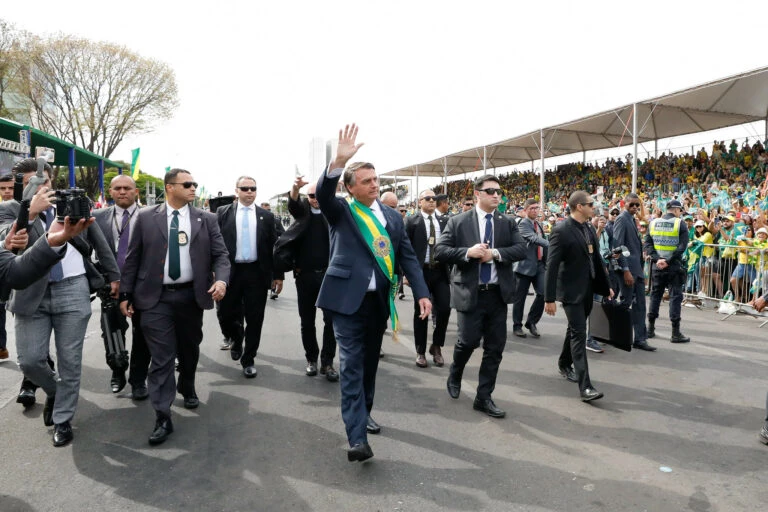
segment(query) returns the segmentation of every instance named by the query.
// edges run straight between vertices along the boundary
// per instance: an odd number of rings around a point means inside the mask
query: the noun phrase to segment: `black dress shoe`
[[[140,385],[136,386],[132,386],[131,399],[138,401],[145,400],[149,395],[148,390],[146,385]]]
[[[461,387],[461,377],[454,374],[452,368],[447,380],[447,389],[450,396],[454,399],[458,399],[460,395]]]
[[[516,328],[512,330],[514,335],[522,338],[526,338],[527,336],[527,334],[521,329],[523,328]]]
[[[126,377],[124,371],[113,371],[112,377],[110,383],[112,393],[118,393],[123,390],[126,384]]]
[[[195,409],[199,406],[200,402],[196,394],[192,393],[184,396],[183,404],[184,408],[189,409]]]
[[[45,402],[43,410],[43,420],[45,426],[50,426],[54,425],[52,418],[53,410],[55,402],[55,395],[51,396],[47,396]]]
[[[156,421],[154,429],[149,438],[149,445],[158,445],[164,442],[174,430],[173,425],[170,418],[164,417],[159,417]]]
[[[257,371],[255,367],[256,366],[251,365],[244,368],[243,369],[243,373],[246,378],[255,378],[257,375]]]
[[[539,333],[535,324],[526,324],[525,326],[529,331],[532,337],[536,338],[540,338],[540,333]]]
[[[238,359],[239,361],[242,356],[242,347],[238,347],[233,344],[233,346],[230,350],[230,353],[231,359],[237,361]]]
[[[320,372],[321,375],[324,375],[329,382],[337,382],[339,379],[339,375],[332,365],[325,365],[321,367]]]
[[[65,445],[69,443],[73,440],[73,432],[70,423],[66,421],[58,425],[57,423],[54,427],[53,440],[53,447],[60,447]]]
[[[473,409],[486,413],[489,416],[496,418],[504,418],[506,415],[505,411],[502,410],[496,406],[492,399],[487,399],[483,400],[481,399],[475,398],[473,405]]]
[[[36,402],[35,390],[23,387],[20,390],[16,400],[16,402],[22,404],[26,408],[33,406]]]
[[[367,417],[366,430],[366,432],[370,434],[378,434],[382,431],[380,425],[375,422],[369,414]]]
[[[578,379],[573,368],[571,367],[566,368],[562,367],[559,367],[558,369],[561,376],[572,382],[578,382]]]
[[[604,396],[603,393],[599,392],[593,388],[589,387],[581,392],[581,401],[588,402],[593,401],[601,398]]]
[[[645,341],[640,341],[642,342],[634,342],[632,346],[634,348],[646,351],[648,351],[652,352],[657,350],[657,348],[650,345]]]
[[[758,436],[758,440],[762,443],[768,445],[768,428],[765,424],[761,429]]]
[[[353,462],[357,461],[361,462],[370,458],[374,455],[368,443],[359,443],[354,446],[348,450],[348,461]]]

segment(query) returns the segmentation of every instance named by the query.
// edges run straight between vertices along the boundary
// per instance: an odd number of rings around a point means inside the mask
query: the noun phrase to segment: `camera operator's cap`
[[[694,227],[706,226],[706,222],[702,220],[698,220],[694,223]]]
[[[682,205],[680,201],[674,199],[667,202],[666,209],[668,210],[673,208],[677,208],[682,209]]]
[[[756,235],[762,233],[768,236],[768,229],[764,228],[766,227],[761,227],[761,228],[757,230]]]

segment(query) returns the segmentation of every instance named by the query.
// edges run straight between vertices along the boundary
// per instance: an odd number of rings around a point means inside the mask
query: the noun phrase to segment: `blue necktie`
[[[63,278],[63,268],[60,260],[52,267],[49,273],[49,282],[60,282]],[[51,207],[46,210],[46,232],[55,220],[55,214],[54,209]]]
[[[493,246],[492,219],[492,214],[487,214],[486,216],[485,233],[482,242],[488,244],[489,248]],[[492,266],[491,262],[481,263],[480,275],[481,283],[486,284],[491,280],[491,272]]]
[[[243,211],[242,215],[240,247],[240,259],[245,262],[249,262],[251,259],[251,245],[249,223],[249,214],[250,208],[246,207],[242,207]]]

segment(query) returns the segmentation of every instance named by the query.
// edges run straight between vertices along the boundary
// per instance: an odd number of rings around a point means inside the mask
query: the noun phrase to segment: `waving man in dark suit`
[[[379,184],[374,165],[360,161],[344,168],[363,144],[355,144],[358,128],[353,124],[340,131],[336,158],[317,182],[316,197],[330,227],[331,237],[330,260],[317,301],[318,306],[333,313],[334,330],[339,347],[340,360],[341,408],[350,447],[348,461],[362,461],[374,456],[367,440],[367,433],[378,433],[381,429],[371,417],[380,349],[388,317],[392,315],[393,327],[397,327],[397,313],[394,303],[397,281],[395,269],[399,263],[411,284],[414,297],[420,304],[421,318],[427,318],[431,310],[428,291],[412,247],[406,235],[400,213],[378,201]],[[347,199],[336,197],[337,184],[343,173],[343,183],[351,196]]]

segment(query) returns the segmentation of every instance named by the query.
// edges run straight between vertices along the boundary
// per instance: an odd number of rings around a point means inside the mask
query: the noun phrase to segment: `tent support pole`
[[[638,136],[637,129],[638,131],[637,112],[637,105],[635,102],[633,105],[633,126],[632,130],[633,134],[633,151],[632,174],[632,192],[636,194],[637,188],[637,181],[638,167],[637,163],[638,159],[637,150],[638,140]]]
[[[539,202],[543,210],[545,204],[544,185],[545,161],[545,151],[543,129],[540,129],[540,153],[541,157],[540,180],[540,193]]]
[[[419,180],[418,165],[416,165],[416,188],[415,193],[417,198],[418,196],[419,192],[420,193],[418,188],[419,186]]]
[[[447,176],[448,172],[447,163],[447,159],[445,156],[443,159],[444,172],[443,181],[443,193],[446,194],[448,193],[447,188]]]
[[[100,191],[101,195],[100,197],[104,199],[105,198],[104,193],[104,162],[103,160],[99,160],[98,165],[98,175]]]
[[[69,187],[74,188],[76,181],[75,176],[75,151],[74,147],[70,148],[69,147],[68,156],[69,183]]]

